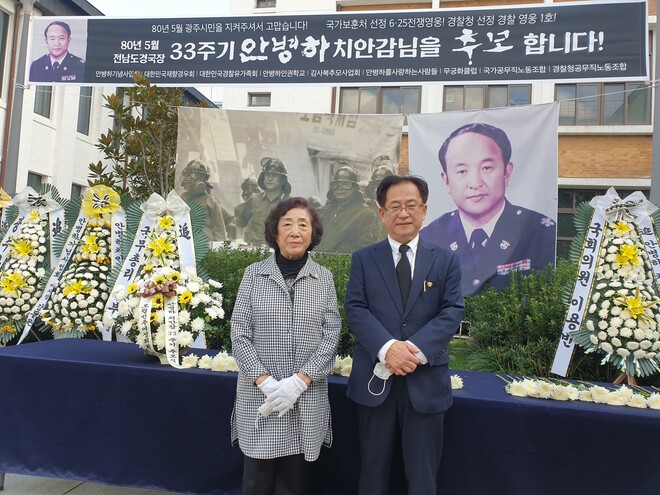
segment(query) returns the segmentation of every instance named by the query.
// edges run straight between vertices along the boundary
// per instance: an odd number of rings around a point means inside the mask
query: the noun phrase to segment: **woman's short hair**
[[[296,208],[301,208],[306,210],[310,216],[312,228],[312,236],[310,246],[306,249],[310,251],[322,241],[323,229],[318,212],[305,198],[299,197],[292,197],[281,201],[270,211],[265,221],[265,239],[268,245],[277,251],[279,249],[277,243],[279,220],[290,210]]]

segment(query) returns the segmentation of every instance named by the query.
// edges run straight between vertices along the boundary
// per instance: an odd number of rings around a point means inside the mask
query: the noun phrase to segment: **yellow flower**
[[[4,189],[0,187],[0,208],[4,208],[10,205],[12,199]]]
[[[88,294],[92,292],[92,288],[85,283],[81,281],[76,281],[64,287],[63,290],[64,295],[67,296],[70,294],[76,295],[81,294]]]
[[[144,264],[143,270],[148,273],[152,271],[154,267],[153,265],[149,264],[145,265]]]
[[[634,265],[639,265],[639,257],[638,252],[636,246],[627,245],[623,244],[619,249],[619,251],[616,255],[616,262],[621,265],[629,264]]]
[[[628,223],[624,221],[618,221],[614,226],[615,233],[620,234],[624,234],[631,231],[630,227]]]
[[[152,307],[156,309],[161,309],[163,306],[164,301],[164,297],[162,293],[157,293],[153,296]]]
[[[165,238],[160,237],[148,243],[148,248],[152,251],[155,256],[160,256],[164,254],[174,252],[175,248],[174,244],[169,242]]]
[[[138,285],[136,283],[132,283],[127,286],[127,292],[128,294],[132,294],[136,293],[138,289]]]
[[[157,316],[155,312],[151,312],[150,315],[150,322],[152,323],[156,321],[157,317]]]
[[[190,291],[186,291],[179,295],[178,299],[180,304],[184,305],[190,302],[192,298],[193,297],[191,292]]]
[[[164,284],[167,280],[163,275],[159,275],[154,278],[154,282],[159,285]]]
[[[647,315],[646,310],[654,307],[660,303],[659,299],[647,301],[646,297],[640,294],[640,287],[637,286],[634,296],[626,296],[620,295],[614,298],[614,302],[619,305],[624,306],[632,318],[637,320],[638,319],[642,322],[647,322],[653,320]]]
[[[39,217],[39,212],[35,210],[34,210],[30,212],[28,216],[30,220],[37,220]]]
[[[82,202],[82,209],[84,214],[89,217],[99,217],[104,214],[108,213],[112,213],[116,211],[120,208],[120,198],[118,193],[108,186],[98,185],[91,188],[86,192]]]
[[[174,282],[177,283],[179,282],[181,277],[179,272],[172,272],[169,276],[169,280]]]
[[[164,229],[168,229],[172,227],[174,225],[174,221],[172,217],[167,215],[162,217],[158,220],[158,224],[160,228]]]
[[[18,295],[20,289],[26,285],[26,281],[20,274],[16,273],[6,274],[6,275],[0,279],[0,286],[9,294],[14,296]]]
[[[26,240],[22,240],[16,241],[9,242],[12,249],[13,254],[20,256],[30,256],[34,253],[34,249],[31,242]]]
[[[11,325],[4,325],[4,326],[0,328],[0,333],[4,332],[9,333],[16,333],[16,329]]]
[[[84,243],[82,247],[83,253],[97,253],[100,251],[100,247],[97,243],[97,237],[94,235],[89,235],[84,238]]]

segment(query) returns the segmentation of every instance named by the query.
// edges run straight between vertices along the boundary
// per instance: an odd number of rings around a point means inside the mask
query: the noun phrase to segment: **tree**
[[[174,176],[176,160],[177,126],[177,106],[185,106],[182,88],[162,88],[151,84],[148,78],[138,72],[133,75],[134,86],[106,97],[104,107],[110,110],[115,125],[106,133],[102,134],[96,147],[103,152],[112,165],[108,166],[101,160],[89,166],[90,171],[89,186],[102,184],[115,188],[121,195],[128,192],[135,198],[145,198],[155,192],[165,197],[174,186]]]

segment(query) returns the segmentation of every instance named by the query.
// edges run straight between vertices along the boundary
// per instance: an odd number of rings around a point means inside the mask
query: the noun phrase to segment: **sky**
[[[107,16],[121,17],[212,17],[226,15],[227,13],[229,0],[188,0],[184,1],[178,0],[87,0]]]

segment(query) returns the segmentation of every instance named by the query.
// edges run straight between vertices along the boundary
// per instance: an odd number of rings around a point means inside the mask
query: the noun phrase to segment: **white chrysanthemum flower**
[[[191,321],[191,328],[193,332],[198,332],[204,329],[204,321],[202,318],[198,317]]]
[[[586,322],[586,326],[589,331],[592,332],[596,329],[595,328],[594,324],[592,320],[587,320]]]
[[[451,382],[451,387],[453,390],[462,389],[464,385],[463,380],[459,375],[454,374],[453,376],[452,374],[450,378]],[[342,366],[342,370],[343,370],[345,366]]]
[[[622,357],[625,358],[629,356],[630,356],[630,352],[626,349],[622,348],[618,348],[616,351],[617,354]]]
[[[594,402],[594,401],[591,390],[579,390],[578,400],[586,402]]]
[[[631,351],[633,351],[639,349],[639,343],[635,341],[630,341],[626,344],[626,348]]]
[[[527,395],[525,390],[522,384],[522,382],[516,380],[516,381],[511,382],[508,386],[508,392],[512,395],[518,397],[524,397]]]
[[[612,326],[607,329],[608,336],[613,337],[615,337],[619,335],[619,329]]]
[[[182,366],[185,368],[191,368],[196,367],[199,359],[197,355],[191,354],[192,355],[187,355],[183,357],[182,362]]]
[[[190,347],[192,344],[194,340],[192,335],[191,332],[185,331],[180,331],[177,336],[177,342],[178,342],[180,346],[186,347]]]
[[[190,315],[189,311],[185,310],[180,310],[178,316],[180,325],[187,325],[190,321]]]
[[[536,381],[534,380],[525,378],[522,382],[522,385],[525,392],[527,396],[532,397],[538,397],[538,385]]]
[[[127,335],[130,330],[131,330],[132,326],[132,321],[127,321],[123,322],[121,327],[120,330],[123,335]]]
[[[647,402],[647,404],[649,408],[656,410],[660,410],[660,393],[653,393],[648,397]]]
[[[646,335],[646,331],[644,329],[636,328],[633,333],[635,339],[639,341],[643,340],[644,339]]]
[[[600,343],[600,347],[605,353],[609,354],[613,352],[613,348],[612,345],[607,342],[602,342]]]
[[[610,309],[610,314],[614,316],[617,316],[621,314],[622,310],[620,307],[616,306],[615,306]],[[614,293],[614,291],[607,291],[609,292],[605,294],[606,297],[611,297]]]
[[[621,347],[622,343],[620,339],[616,337],[613,337],[610,341],[613,346],[617,347]]]
[[[213,360],[211,356],[207,355],[203,355],[199,360],[198,363],[198,367],[201,369],[212,369],[213,364]]]
[[[606,330],[609,326],[608,322],[604,320],[600,320],[598,323],[598,325],[599,329],[604,330]]]

